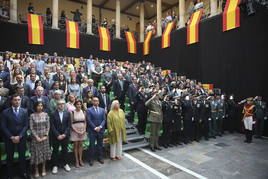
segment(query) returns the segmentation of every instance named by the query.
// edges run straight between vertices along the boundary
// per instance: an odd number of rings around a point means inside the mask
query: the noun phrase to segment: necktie
[[[17,119],[18,115],[18,108],[15,108],[14,111]]]
[[[106,108],[107,107],[106,102],[106,98],[104,93],[103,95],[103,99],[105,107]]]
[[[98,113],[98,108],[95,108],[97,115]]]

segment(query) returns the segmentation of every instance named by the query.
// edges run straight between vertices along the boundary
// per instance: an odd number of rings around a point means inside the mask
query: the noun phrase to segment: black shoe
[[[212,138],[216,139],[216,136],[212,136]]]
[[[205,140],[208,141],[210,139],[207,137],[205,137]]]
[[[21,178],[26,179],[31,179],[30,175],[29,175],[26,173],[24,173],[21,177]]]
[[[152,147],[150,148],[152,152],[155,152],[155,149]]]
[[[164,149],[165,148],[167,148],[169,147],[165,144],[163,144]]]
[[[168,147],[174,147],[170,144],[167,144]]]
[[[160,151],[163,150],[159,147],[155,147],[155,149]]]
[[[13,179],[13,177],[8,176],[7,179]]]

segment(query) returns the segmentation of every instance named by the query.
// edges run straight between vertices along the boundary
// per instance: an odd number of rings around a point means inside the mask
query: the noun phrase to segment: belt
[[[84,121],[74,121],[73,124],[78,123],[84,123]]]
[[[149,111],[152,113],[160,115],[160,113],[155,111]]]
[[[221,108],[219,111],[223,111]]]
[[[216,110],[212,110],[211,112],[216,112]]]

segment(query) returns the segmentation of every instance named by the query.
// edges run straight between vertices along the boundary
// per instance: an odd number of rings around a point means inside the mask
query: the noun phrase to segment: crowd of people
[[[83,142],[89,139],[90,143],[89,150],[89,165],[93,166],[95,159],[102,164],[104,163],[103,156],[103,146],[104,131],[107,130],[110,144],[110,159],[115,160],[120,160],[122,156],[122,143],[126,141],[126,121],[136,127],[141,135],[146,133],[146,125],[150,124],[150,147],[152,151],[161,150],[161,146],[165,148],[182,144],[187,144],[195,141],[199,142],[203,138],[207,140],[223,135],[226,129],[230,132],[239,131],[241,127],[241,119],[243,119],[246,138],[245,142],[250,143],[252,140],[254,119],[256,118],[255,131],[257,139],[262,137],[264,121],[267,117],[267,111],[266,104],[260,96],[241,101],[237,103],[232,95],[223,94],[203,88],[203,83],[188,79],[184,76],[178,76],[174,73],[164,73],[160,67],[156,67],[149,62],[144,61],[137,63],[124,62],[108,59],[107,60],[95,58],[91,55],[87,58],[80,57],[78,62],[74,57],[61,57],[55,52],[51,57],[48,53],[32,55],[28,52],[21,54],[6,51],[0,58],[0,84],[1,140],[4,141],[7,155],[7,169],[8,178],[12,178],[13,174],[12,169],[13,164],[14,148],[18,147],[20,166],[20,173],[25,179],[30,177],[26,170],[25,157],[27,138],[30,138],[30,162],[35,168],[35,179],[39,177],[38,165],[42,164],[41,176],[46,176],[46,161],[50,160],[52,165],[52,173],[56,174],[61,161],[66,172],[71,170],[67,155],[67,145],[72,141],[75,161],[75,167],[84,166],[83,157]],[[243,117],[237,117],[239,106],[243,107]],[[130,113],[126,115],[126,97],[129,102]],[[134,116],[137,111],[138,123],[134,123]],[[59,147],[61,147],[62,160],[59,160]],[[162,128],[162,133],[159,139],[159,132]]]

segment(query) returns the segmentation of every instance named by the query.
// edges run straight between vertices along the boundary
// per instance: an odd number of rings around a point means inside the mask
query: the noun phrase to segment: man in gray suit
[[[155,150],[161,150],[158,143],[159,138],[159,134],[158,134],[161,127],[162,121],[163,121],[163,117],[161,101],[159,99],[159,95],[156,91],[152,93],[152,98],[151,98],[144,104],[148,107],[150,114],[149,112],[149,117],[148,121],[150,122],[150,145],[151,151],[155,152]]]

